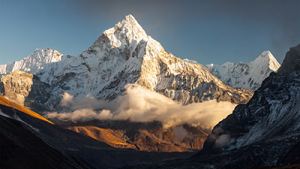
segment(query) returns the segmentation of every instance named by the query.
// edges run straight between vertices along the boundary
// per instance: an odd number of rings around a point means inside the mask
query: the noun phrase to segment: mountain
[[[59,53],[58,51],[47,48],[48,49],[37,49],[29,56],[25,58],[20,61],[16,61],[10,64],[6,65],[0,65],[0,74],[10,74],[14,72],[16,70],[25,71],[32,74],[36,74],[38,72],[42,69],[48,69],[49,63],[53,63],[61,61],[63,54]]]
[[[4,95],[8,97],[12,94],[6,94],[8,89],[15,92],[19,92],[18,86],[23,86],[22,76],[12,82],[11,80],[4,80],[13,78],[14,74],[7,75],[18,69],[34,75],[37,79],[37,86],[46,86],[46,89],[36,89],[45,95],[40,98],[35,98],[27,99],[27,95],[30,91],[20,94],[25,97],[25,105],[31,107],[40,112],[46,109],[51,110],[55,109],[61,98],[61,93],[66,92],[76,97],[83,97],[90,93],[94,98],[105,100],[111,100],[123,94],[125,85],[129,83],[137,83],[150,89],[182,103],[183,104],[196,103],[208,100],[215,99],[219,101],[227,101],[235,103],[247,103],[252,96],[252,92],[246,89],[229,87],[198,64],[194,64],[184,61],[165,51],[159,42],[148,36],[132,15],[128,15],[122,22],[117,23],[114,27],[107,30],[87,49],[80,54],[76,56],[63,55],[54,50],[48,49],[38,49],[31,55],[21,61],[6,65],[1,65],[0,69],[2,74],[8,74],[1,77],[0,90],[2,85],[5,90]],[[39,105],[31,106],[34,101],[40,101]]]
[[[0,168],[12,168],[10,169],[17,168],[29,169],[34,168],[47,168],[51,169],[62,168],[74,169],[79,168],[94,168],[83,161],[79,163],[79,161],[75,162],[72,160],[65,157],[62,153],[48,145],[41,139],[35,135],[35,133],[25,124],[17,120],[0,115],[0,135],[1,139],[0,150],[1,148],[0,155],[1,158],[0,163]]]
[[[285,58],[283,62],[283,66],[280,67],[278,71],[278,73],[283,74],[283,73],[287,73],[291,71],[299,71],[300,69],[299,64],[300,66],[300,56],[299,58],[300,52],[299,54],[300,48],[300,44],[294,47],[290,48],[290,51],[288,51]]]
[[[59,125],[53,123],[42,118],[35,113],[0,96],[0,131],[1,139],[0,146],[1,150],[0,163],[1,168],[86,168],[117,168],[124,165],[133,165],[145,162],[148,163],[177,158],[185,158],[191,156],[194,152],[170,153],[163,153],[139,151],[132,149],[129,147],[121,149],[112,147],[106,143],[76,132],[66,129]],[[116,140],[107,140],[111,145]],[[95,130],[95,134],[97,134],[97,130]],[[104,132],[104,134],[108,134],[108,132]],[[109,138],[109,136],[103,138]]]
[[[286,56],[282,65],[285,70],[278,70],[278,73],[272,72],[269,77],[264,80],[260,88],[256,90],[254,95],[248,103],[244,105],[238,105],[233,112],[226,118],[218,123],[205,141],[203,149],[189,159],[173,160],[155,164],[131,166],[126,168],[212,168],[216,169],[249,168],[300,168],[300,155],[299,151],[300,147],[300,69],[299,71],[300,62],[294,62],[289,59],[296,61],[300,59],[300,50],[299,45],[290,49]]]
[[[34,112],[31,110],[27,108],[22,106],[22,105],[17,104],[14,102],[7,100],[5,97],[1,96],[0,97],[0,104],[5,106],[10,107],[17,110],[21,111],[29,115],[38,119],[42,120],[51,124],[53,124],[53,122],[52,122],[35,112]]]
[[[102,142],[104,142],[113,147],[118,148],[128,148],[135,149],[140,151],[155,152],[194,152],[198,150],[202,149],[204,142],[208,135],[202,130],[196,127],[190,126],[186,124],[182,126],[172,127],[166,129],[161,126],[160,122],[150,122],[146,123],[125,121],[90,121],[85,123],[81,122],[73,123],[71,122],[67,123],[65,122],[56,124],[64,128],[86,135]],[[178,132],[180,129],[183,133]]]
[[[253,92],[259,88],[264,79],[268,77],[271,72],[275,72],[279,69],[280,65],[276,59],[271,53],[270,51],[264,51],[260,56],[253,61],[248,63],[235,63],[227,62],[220,66],[214,65],[212,64],[203,66],[205,69],[218,78],[224,83],[232,87],[240,87],[251,90]]]
[[[289,162],[283,163],[285,156],[289,156],[294,149],[299,146],[300,134],[300,74],[299,70],[300,62],[295,62],[287,61],[292,56],[295,61],[300,59],[300,50],[299,46],[290,49],[286,56],[282,66],[284,68],[288,67],[290,69],[284,71],[279,70],[277,74],[273,73],[266,79],[264,81],[259,89],[255,93],[251,100],[245,105],[240,105],[236,107],[232,114],[215,126],[205,143],[202,151],[197,156],[201,156],[206,154],[231,152],[247,154],[250,157],[257,162],[253,162],[248,161],[249,164],[248,168],[268,165],[277,165],[288,164],[300,158],[300,154],[295,152]],[[235,161],[241,165],[245,165],[247,162],[246,156],[242,156]],[[222,147],[215,144],[226,137],[228,142],[224,142]],[[244,152],[240,152],[242,148]],[[255,152],[260,150],[260,153]]]

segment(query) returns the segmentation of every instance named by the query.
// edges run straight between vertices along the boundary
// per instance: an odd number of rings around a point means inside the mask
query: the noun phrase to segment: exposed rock
[[[299,148],[300,141],[300,72],[296,66],[292,69],[286,70],[282,73],[271,73],[269,77],[264,80],[261,86],[255,93],[251,100],[246,105],[238,105],[233,112],[226,118],[217,124],[209,135],[204,144],[204,148],[191,158],[187,159],[169,161],[164,163],[144,165],[132,166],[130,168],[214,168],[218,169],[245,168],[257,168],[267,166],[266,168],[276,168],[271,166],[281,166],[279,168],[299,168],[300,160]],[[282,64],[283,68],[288,67],[290,63],[287,61]],[[293,53],[289,51],[286,57],[290,57]]]
[[[232,114],[215,126],[205,143],[203,149],[195,157],[201,157],[213,154],[218,154],[221,156],[227,154],[228,158],[227,165],[233,166],[231,158],[236,158],[236,164],[246,168],[263,166],[268,165],[286,165],[300,157],[291,152],[299,145],[300,133],[300,73],[295,65],[294,69],[284,70],[282,74],[273,73],[263,82],[261,87],[257,90],[251,100],[245,105],[238,105]],[[228,138],[221,148],[217,143],[225,134]],[[235,154],[247,154],[247,156],[256,162],[253,162],[245,157],[234,155]],[[287,68],[288,61],[285,61],[282,66]],[[284,158],[288,158],[290,162],[282,162]],[[293,52],[288,52],[286,57],[290,57]],[[289,159],[291,157],[284,157],[293,154],[293,159]],[[260,153],[256,153],[256,151],[260,151]]]
[[[7,75],[3,75],[1,79],[1,83],[3,84],[4,92],[0,92],[7,98],[23,106],[25,106],[29,107],[33,110],[36,111],[40,111],[47,110],[47,106],[46,103],[50,100],[50,96],[51,86],[46,83],[40,81],[39,78],[32,74],[21,71],[20,72],[17,68],[12,74]]]
[[[198,128],[187,125],[184,125],[184,129],[187,134],[182,138],[173,131],[173,128],[163,129],[163,128],[160,122],[155,122],[141,123],[125,121],[91,121],[83,123],[61,122],[56,122],[63,127],[77,132],[91,137],[98,140],[106,143],[114,147],[119,148],[130,148],[135,149],[140,151],[169,152],[183,152],[187,151],[191,152],[193,151],[202,149],[204,142],[208,135],[202,130]]]
[[[300,69],[300,44],[296,46],[289,49],[291,50],[286,53],[286,56],[281,67],[279,68],[278,73],[280,74],[287,73],[293,71],[299,71]]]

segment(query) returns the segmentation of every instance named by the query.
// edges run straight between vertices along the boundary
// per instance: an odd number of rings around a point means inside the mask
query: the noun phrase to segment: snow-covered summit
[[[46,69],[49,65],[47,64],[56,62],[61,61],[63,54],[57,51],[52,49],[47,48],[45,49],[36,49],[32,54],[25,58],[20,61],[16,61],[10,64],[6,65],[0,65],[0,74],[9,74],[15,71],[15,70],[19,70],[34,74],[36,74],[39,70],[44,69]]]
[[[105,39],[103,39],[103,36],[105,36],[109,42],[109,45],[113,48],[118,48],[122,49],[130,47],[128,48],[134,49],[139,41],[143,40],[148,41],[148,38],[146,33],[132,15],[127,15],[123,21],[122,22],[118,22],[115,26],[103,32],[102,36],[101,36],[96,40],[92,46],[94,47],[101,46],[104,42],[105,44]]]
[[[194,64],[200,64],[198,62],[194,60],[184,59],[183,60],[183,61],[188,62]]]
[[[41,82],[49,84],[52,98],[48,98],[46,105],[49,107],[55,107],[55,101],[60,100],[54,96],[60,96],[61,93],[66,92],[76,97],[82,97],[88,94],[98,99],[111,100],[123,94],[125,86],[129,83],[137,83],[148,88],[150,90],[155,91],[175,100],[179,101],[185,104],[215,99],[219,101],[228,101],[236,103],[246,103],[252,96],[253,92],[243,89],[234,89],[226,85],[198,64],[194,64],[184,61],[165,51],[161,44],[149,36],[132,16],[128,14],[123,21],[118,23],[113,27],[103,32],[91,46],[80,54],[75,56],[68,56],[60,57],[60,61],[56,62],[37,60],[36,57],[31,56],[29,60],[34,60],[26,62],[21,70],[32,73],[38,77]],[[38,71],[30,71],[33,69]]]
[[[215,76],[221,80],[226,84],[232,87],[240,87],[248,89],[254,91],[259,88],[263,80],[267,77],[268,77],[271,72],[275,72],[279,69],[280,65],[276,59],[272,54],[270,51],[263,51],[262,54],[253,61],[248,63],[235,63],[227,62],[220,66],[211,64],[203,66],[203,67],[209,71]]]
[[[253,61],[253,64],[256,65],[261,65],[263,64],[268,65],[269,69],[275,72],[277,71],[280,66],[280,65],[276,59],[272,54],[270,51],[264,51],[260,56]]]

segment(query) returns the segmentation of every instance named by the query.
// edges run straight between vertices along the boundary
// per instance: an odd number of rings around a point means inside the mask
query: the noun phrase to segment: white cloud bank
[[[89,95],[83,98],[74,99],[72,95],[65,92],[61,101],[60,105],[73,111],[71,112],[62,113],[52,112],[48,113],[44,116],[47,118],[57,118],[61,120],[71,120],[75,122],[80,121],[87,121],[95,119],[104,120],[129,120],[137,122],[161,121],[165,128],[185,123],[193,125],[197,125],[205,129],[211,130],[219,121],[231,114],[236,105],[229,102],[218,102],[214,100],[206,101],[199,103],[195,103],[183,106],[182,104],[162,95],[137,84],[127,84],[125,87],[126,91],[124,95],[118,96],[115,100],[109,101],[98,100]]]

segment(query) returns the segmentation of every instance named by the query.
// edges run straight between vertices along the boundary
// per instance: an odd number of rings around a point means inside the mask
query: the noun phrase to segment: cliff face
[[[47,102],[51,100],[55,103],[55,99],[59,104],[59,99],[56,99],[52,97],[50,93],[52,88],[46,83],[40,81],[38,77],[32,74],[21,71],[16,70],[11,74],[7,75],[3,75],[1,79],[1,82],[3,90],[2,94],[7,98],[23,106],[29,107],[33,110],[38,110],[40,111],[47,110],[52,107],[47,107]],[[1,84],[0,87],[1,89]]]
[[[2,76],[1,81],[2,82],[4,86],[5,96],[11,100],[13,100],[17,103],[23,106],[24,106],[25,97],[27,97],[28,96],[30,91],[31,91],[31,87],[33,84],[33,75],[25,72],[22,72],[17,70],[11,74],[6,76]]]

